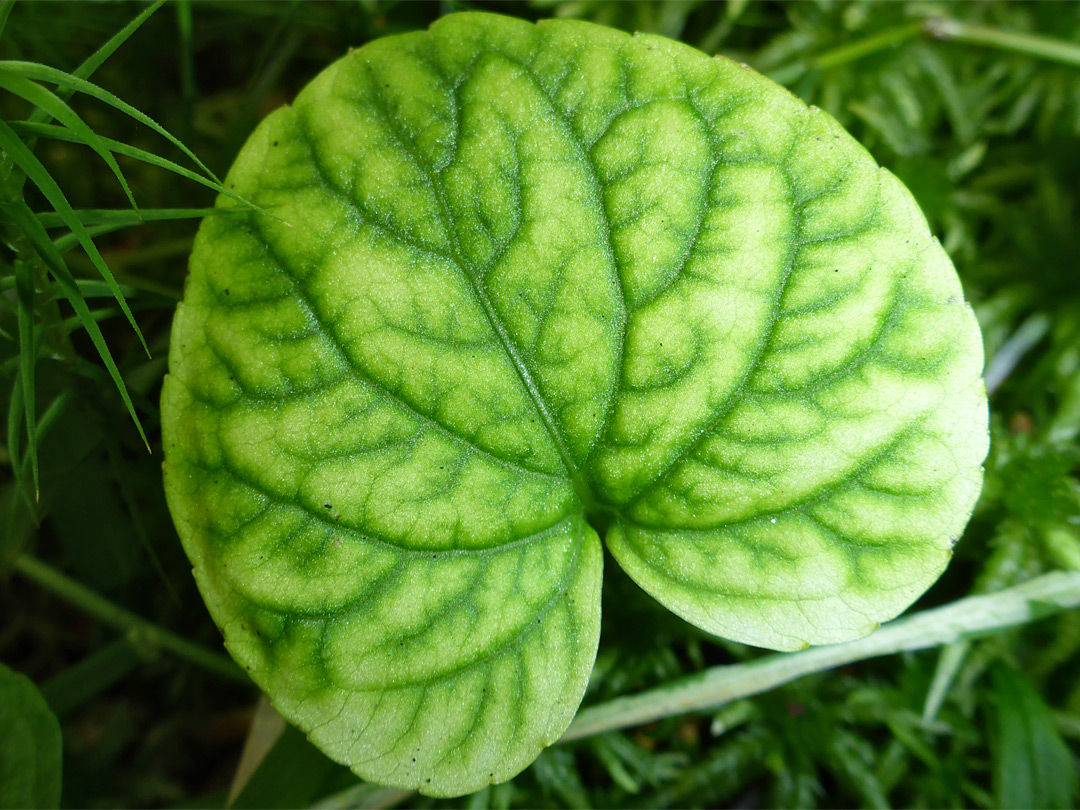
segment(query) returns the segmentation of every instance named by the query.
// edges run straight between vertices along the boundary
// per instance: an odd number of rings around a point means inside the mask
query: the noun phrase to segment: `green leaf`
[[[167,496],[197,580],[230,650],[284,715],[364,779],[437,796],[461,795],[513,776],[565,730],[582,696],[595,655],[599,625],[600,534],[618,563],[657,600],[703,629],[742,642],[786,650],[862,637],[907,607],[942,572],[978,494],[988,435],[980,335],[952,267],[909,194],[831,119],[749,70],[659,37],[628,35],[577,21],[526,23],[482,13],[445,16],[428,31],[371,42],[333,65],[255,131],[228,175],[229,187],[282,219],[247,211],[203,221],[174,327],[162,411]]]
[[[0,808],[54,808],[59,806],[61,789],[61,735],[59,723],[39,691],[28,678],[0,664],[0,739]]]
[[[997,804],[1001,808],[1042,808],[1066,810],[1076,806],[1075,801],[1080,792],[1076,767],[1072,754],[1057,728],[1051,711],[1035,688],[1024,675],[1008,665],[998,662],[991,671],[996,702],[996,740],[994,770]]]

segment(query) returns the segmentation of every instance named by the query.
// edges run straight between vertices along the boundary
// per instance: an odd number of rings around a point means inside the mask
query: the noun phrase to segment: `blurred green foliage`
[[[980,31],[1038,34],[1080,49],[1080,4],[1051,2],[625,2],[542,0],[529,5],[493,2],[253,2],[177,2],[161,8],[94,74],[94,82],[156,119],[221,175],[255,124],[346,50],[378,36],[421,27],[446,12],[477,7],[526,17],[567,16],[667,35],[750,64],[838,118],[875,156],[909,185],[954,261],[985,332],[994,437],[984,492],[952,566],[917,608],[996,590],[1053,569],[1080,567],[1080,68],[1048,53],[1020,53],[993,39],[961,42],[933,20],[951,19]],[[165,221],[105,234],[96,241],[146,337],[150,358],[107,290],[83,287],[151,444],[149,455],[86,333],[43,275],[32,295],[41,338],[36,360],[40,499],[20,495],[13,465],[24,457],[9,439],[0,455],[0,660],[33,678],[63,723],[65,753],[64,805],[90,807],[222,804],[257,700],[253,691],[171,656],[139,633],[122,636],[10,570],[19,553],[31,552],[97,593],[181,636],[218,648],[220,640],[196,592],[162,497],[157,407],[173,308],[181,293],[195,222]],[[690,715],[550,749],[515,781],[450,803],[371,790],[349,794],[361,807],[396,801],[408,806],[517,807],[894,806],[927,807],[1068,806],[1075,801],[1080,745],[1080,615],[1074,611],[1026,627],[939,650],[853,665],[724,708],[714,717]],[[610,565],[605,585],[603,641],[586,703],[635,692],[713,665],[753,658],[757,651],[707,637],[660,608]],[[0,40],[0,58],[36,62],[70,72],[144,7],[137,4],[18,3]],[[35,152],[76,209],[125,209],[128,201],[109,167],[83,145],[42,138]],[[141,208],[199,208],[212,205],[213,192],[153,166],[121,157],[118,162]],[[0,404],[22,401],[14,383],[20,366],[14,252],[0,245]],[[94,132],[187,165],[180,151],[107,104],[77,96],[70,104]],[[354,783],[342,769],[327,765],[323,779],[289,802],[315,801]],[[0,93],[0,120],[23,121],[32,108],[9,93]],[[88,257],[76,249],[65,256],[78,279],[100,278]],[[304,741],[286,736],[277,757],[312,756]],[[34,211],[49,210],[45,198],[28,186],[27,202]]]

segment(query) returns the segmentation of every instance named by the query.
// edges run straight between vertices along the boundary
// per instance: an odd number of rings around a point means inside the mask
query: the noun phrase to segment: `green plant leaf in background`
[[[34,684],[26,677],[0,664],[0,808],[56,808],[60,803],[62,747],[59,722]]]
[[[234,657],[316,745],[366,779],[439,796],[463,794],[512,777],[564,732],[581,700],[598,644],[602,536],[616,561],[657,600],[707,632],[787,651],[861,637],[908,606],[942,572],[979,491],[988,434],[980,336],[951,265],[907,191],[830,118],[753,72],[666,39],[566,21],[531,24],[489,14],[444,17],[427,32],[381,39],[340,59],[255,131],[233,166],[226,184],[277,218],[245,211],[205,220],[196,241],[185,298],[176,315],[162,413],[167,496],[200,587]]]
[[[1073,807],[1080,792],[1076,767],[1069,749],[1056,727],[1052,713],[1037,690],[1023,674],[1007,664],[997,661],[991,671],[995,699],[996,737],[994,774],[998,806],[1004,808],[1045,808],[1049,810],[1066,810]]]

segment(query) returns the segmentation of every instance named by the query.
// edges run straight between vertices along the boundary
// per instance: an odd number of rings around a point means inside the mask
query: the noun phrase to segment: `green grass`
[[[65,806],[167,806],[223,803],[237,767],[258,695],[234,675],[194,586],[162,496],[157,405],[173,310],[180,297],[196,220],[213,203],[215,185],[254,126],[348,48],[380,35],[419,27],[462,4],[372,2],[323,4],[206,2],[164,6],[23,4],[0,6],[0,60],[1,129],[0,398],[8,413],[0,473],[0,660],[35,680],[63,723]],[[612,3],[468,4],[530,17],[565,15],[664,34],[747,63],[834,115],[914,192],[959,272],[985,332],[993,439],[983,496],[950,568],[914,611],[1007,589],[1056,570],[1080,571],[1080,184],[1080,5],[1065,3]],[[793,681],[715,708],[716,694],[605,731],[552,748],[514,782],[445,803],[360,785],[292,733],[280,736],[239,805],[333,803],[479,807],[634,806],[1052,806],[1070,798],[1080,755],[1080,611],[1045,608],[1017,627],[990,627],[933,649],[862,660]],[[585,707],[644,692],[653,711],[681,679],[729,677],[726,665],[775,667],[756,650],[713,640],[667,613],[609,564],[605,583],[603,639]],[[303,762],[320,777],[275,790],[276,763]],[[207,168],[136,116],[138,110],[183,143]],[[584,709],[583,722],[613,709]]]

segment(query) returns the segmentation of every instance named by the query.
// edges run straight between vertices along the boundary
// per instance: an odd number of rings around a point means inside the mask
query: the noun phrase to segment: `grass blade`
[[[243,670],[225,655],[179,636],[106,599],[99,594],[35,558],[22,554],[15,560],[14,569],[23,576],[98,619],[102,623],[113,627],[148,648],[165,650],[192,664],[237,684],[250,685],[251,681]]]
[[[164,4],[165,0],[158,0],[148,6],[74,70],[71,74],[79,78],[87,79],[154,13]]]
[[[581,710],[561,740],[568,741],[623,728],[637,726],[666,717],[715,708],[734,700],[758,694],[812,673],[826,671],[848,663],[899,652],[920,650],[952,643],[981,634],[1034,621],[1062,610],[1080,607],[1080,572],[1059,572],[1048,573],[1003,591],[964,598],[949,604],[894,620],[869,636],[850,642],[811,648],[800,652],[770,655],[745,663],[714,667],[706,671],[642,693],[625,696]]]
[[[0,3],[0,36],[2,36],[4,30],[9,16],[14,4],[15,0],[3,0]]]
[[[41,690],[43,695],[55,713],[61,717],[67,715],[123,678],[144,661],[138,650],[128,638],[119,638],[101,647],[81,661],[55,675],[43,684]]]
[[[115,279],[94,244],[58,185],[45,168],[7,123],[0,120],[0,146],[38,188],[63,218],[93,263],[113,290],[115,296],[148,356],[149,350],[140,329],[131,313]],[[33,213],[26,209],[38,230],[45,234]],[[21,200],[7,205],[14,207],[26,205]],[[72,284],[73,291],[77,292]]]
[[[32,446],[36,449],[75,395],[69,390],[58,395],[46,409],[38,420],[34,434]],[[37,506],[24,485],[28,472],[26,467],[30,459],[20,459],[17,454],[9,454],[16,485],[22,493],[32,517],[36,519],[37,513]],[[16,402],[21,402],[21,377],[17,373],[12,393],[13,399],[12,408],[9,412],[9,435],[13,435],[17,438],[21,423],[22,408],[14,408]],[[14,413],[16,421],[12,424],[11,417]]]
[[[169,160],[133,146],[101,136],[101,139],[112,152],[170,171],[211,189],[232,199],[246,207],[263,214],[273,217],[273,215],[227,188],[220,182],[206,178]],[[10,122],[10,127],[16,132],[78,143],[77,139],[63,127],[46,124],[38,124],[28,121]]]
[[[36,515],[36,504],[28,489],[19,450],[20,444],[20,435],[25,407],[25,402],[22,392],[22,375],[16,368],[8,411],[7,432],[8,452],[16,487],[23,497],[26,503],[31,515]]]
[[[35,391],[37,344],[34,333],[34,268],[31,262],[19,260],[15,264],[15,270],[17,301],[17,314],[19,339],[20,373],[22,381],[23,406],[28,440],[27,451],[30,462],[35,502],[39,500],[40,494],[39,473],[36,436],[36,410]]]
[[[188,156],[206,176],[216,181],[221,182],[198,158],[187,146],[151,118],[111,93],[86,80],[49,66],[21,61],[0,61],[0,67],[30,79],[51,82],[98,99],[138,121],[162,136]]]
[[[22,98],[62,123],[69,129],[86,145],[98,154],[106,163],[119,182],[133,209],[139,210],[128,184],[114,158],[95,132],[60,98],[46,88],[34,82],[17,75],[9,75],[0,69],[0,87]]]
[[[125,383],[119,372],[97,323],[91,315],[74,279],[61,256],[34,214],[24,202],[20,200],[0,205],[0,209],[20,228],[64,292],[99,353],[148,451],[150,447],[133,405]],[[0,121],[0,133],[5,128]]]
[[[76,210],[75,214],[83,225],[89,227],[93,226],[112,225],[121,228],[140,225],[145,222],[179,220],[183,219],[200,218],[220,212],[224,209],[204,208],[177,208],[173,209],[143,209],[137,213],[124,209],[96,209]],[[64,219],[54,212],[45,212],[37,215],[39,221],[46,229],[66,226]]]

